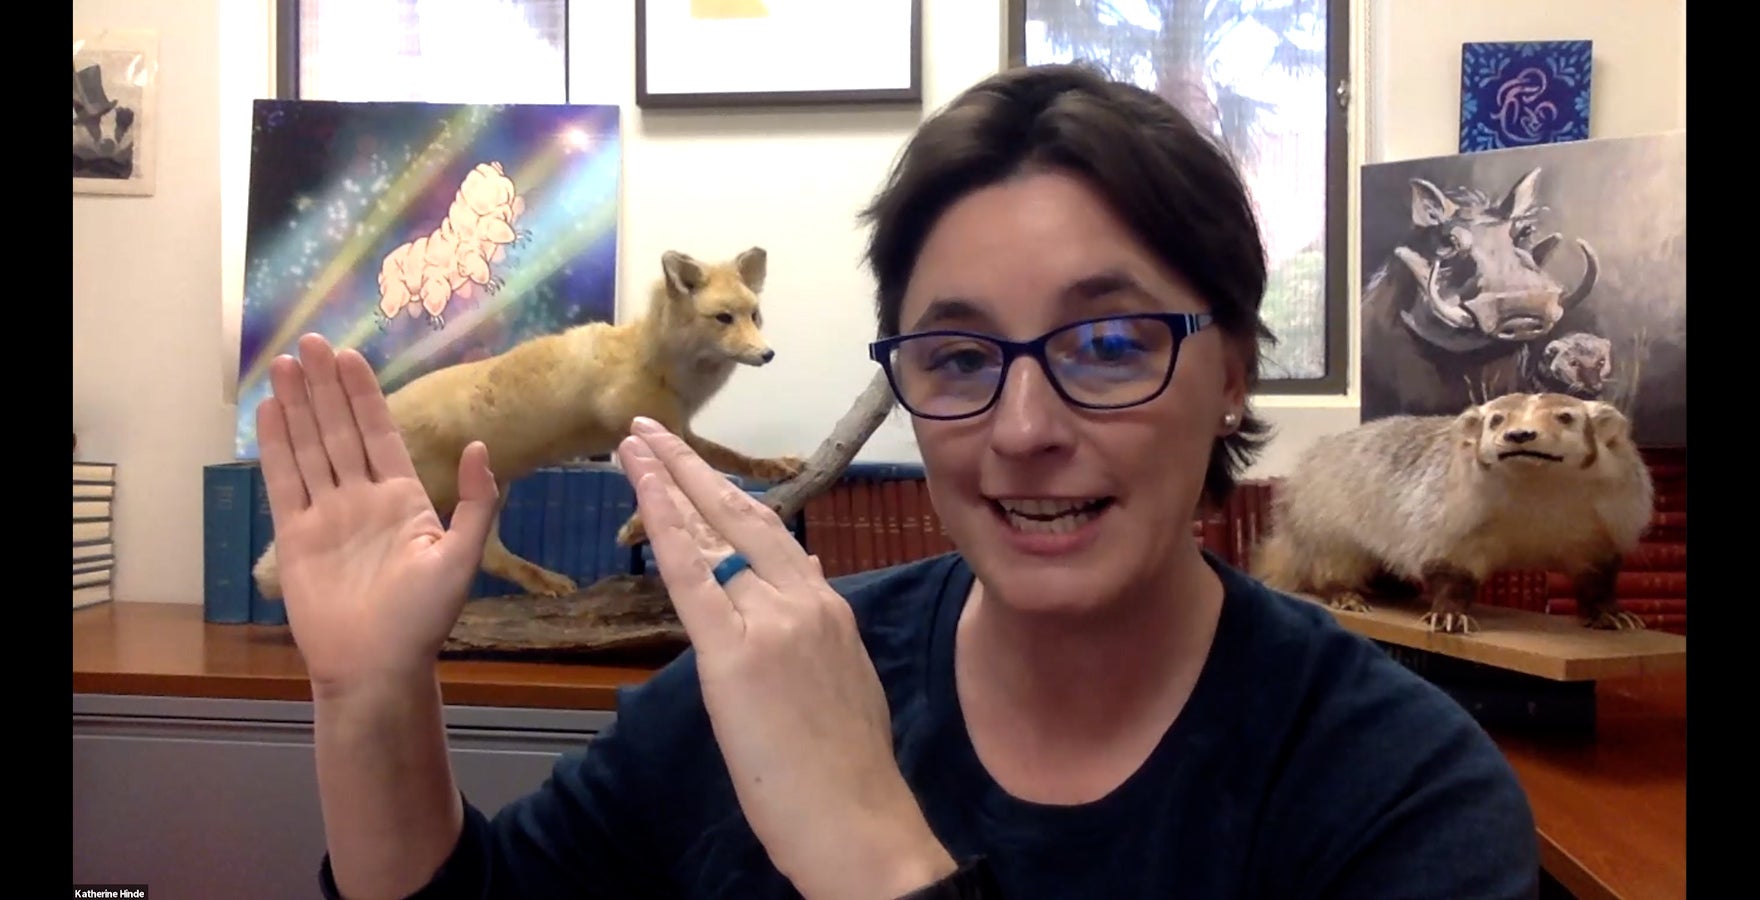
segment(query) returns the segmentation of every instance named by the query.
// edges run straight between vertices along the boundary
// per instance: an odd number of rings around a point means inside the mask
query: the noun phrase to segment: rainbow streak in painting
[[[614,314],[621,147],[617,107],[564,105],[478,105],[258,100],[254,134],[235,448],[238,459],[255,458],[255,408],[269,394],[268,365],[279,354],[294,353],[298,335],[316,331],[338,348],[354,347],[368,359],[388,392],[436,368],[494,355],[526,339],[590,321],[610,321]]]

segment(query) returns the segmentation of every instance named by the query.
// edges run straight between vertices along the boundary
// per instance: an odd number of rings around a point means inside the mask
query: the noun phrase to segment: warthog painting
[[[1631,417],[1638,442],[1661,447],[1685,442],[1685,134],[1678,132],[1639,138],[1580,141],[1364,166],[1362,174],[1362,246],[1365,283],[1361,298],[1362,420],[1402,413],[1449,414],[1508,391],[1553,391],[1616,403]]]

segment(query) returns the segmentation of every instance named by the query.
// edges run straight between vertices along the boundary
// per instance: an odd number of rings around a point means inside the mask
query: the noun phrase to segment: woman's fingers
[[[316,334],[305,334],[298,342],[301,365],[305,374],[316,423],[330,463],[339,484],[367,480],[368,474],[360,427],[356,423],[349,399],[339,379],[337,356],[323,337]]]
[[[637,418],[632,426],[636,439],[650,448],[684,496],[714,530],[748,558],[755,572],[780,590],[806,575],[804,551],[773,511],[711,467],[680,438],[649,419]]]
[[[651,474],[661,481],[671,502],[671,508],[679,514],[683,531],[687,534],[696,552],[711,568],[739,551],[711,526],[683,493],[663,464],[653,456],[651,448],[639,437],[630,436],[619,447],[619,456],[631,480],[638,480]],[[743,617],[753,611],[741,603],[741,596],[749,599],[752,595],[726,584],[722,586],[733,606]],[[683,543],[679,542],[679,552],[684,553]]]
[[[272,396],[260,402],[257,408],[257,430],[260,462],[275,532],[286,533],[287,516],[304,510],[310,501],[291,446],[285,415],[280,403]]]
[[[375,479],[417,477],[408,450],[391,416],[386,398],[376,375],[367,361],[357,350],[346,349],[336,355],[336,364],[340,383],[347,396],[360,432],[366,458]]]
[[[713,653],[738,641],[744,625],[727,595],[715,580],[709,560],[703,555],[688,528],[677,499],[669,491],[664,475],[649,471],[636,477],[635,486],[638,506],[647,525],[650,545],[671,602],[692,643],[701,652]]]
[[[301,364],[293,357],[282,355],[271,362],[270,378],[273,395],[282,411],[288,433],[288,442],[308,496],[315,501],[335,487],[335,479],[307,390],[306,379]]]

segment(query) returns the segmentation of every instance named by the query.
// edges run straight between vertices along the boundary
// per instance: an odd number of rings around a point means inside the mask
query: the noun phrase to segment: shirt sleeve
[[[638,898],[670,895],[666,885],[681,837],[698,826],[684,800],[698,790],[714,770],[705,767],[701,751],[715,752],[691,660],[683,656],[646,683],[619,693],[619,719],[585,746],[561,755],[542,785],[488,817],[466,799],[463,830],[450,856],[412,900],[533,900],[603,896]],[[327,853],[320,864],[319,885],[324,898],[340,900]],[[634,707],[641,707],[641,715],[623,715]]]

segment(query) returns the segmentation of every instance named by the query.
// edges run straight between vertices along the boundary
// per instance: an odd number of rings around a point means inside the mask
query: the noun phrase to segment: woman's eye
[[[963,373],[975,372],[983,368],[987,363],[987,359],[984,354],[976,351],[967,350],[950,352],[937,359],[937,367],[945,365]]]
[[[1128,358],[1139,349],[1132,340],[1123,336],[1099,336],[1088,341],[1081,347],[1081,356],[1091,362],[1117,362]]]

